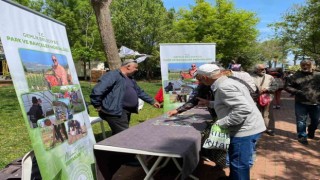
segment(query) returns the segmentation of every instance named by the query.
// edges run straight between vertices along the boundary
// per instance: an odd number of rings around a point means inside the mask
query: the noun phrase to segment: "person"
[[[180,71],[180,78],[181,80],[188,79],[192,79],[194,76],[194,74],[197,70],[196,64],[192,64],[190,69],[189,69],[187,73],[182,71]]]
[[[201,106],[206,106],[211,116],[212,116],[213,121],[214,123],[217,117],[217,116],[213,107],[214,102],[213,93],[211,90],[210,86],[205,85],[200,82],[193,95],[191,99],[181,106],[176,109],[168,111],[167,113],[169,117],[179,114],[188,110],[198,105]],[[218,167],[222,167],[229,166],[229,158],[224,150],[206,150],[204,149],[202,150],[207,159],[208,158],[214,161]],[[223,67],[219,66],[220,70],[222,74],[229,77],[232,76],[242,80],[248,84],[255,92],[257,88],[252,78],[249,73],[242,71],[233,71],[229,69],[224,69]],[[256,147],[254,143],[253,150],[253,155],[249,163],[251,168],[253,166],[255,158],[256,151]]]
[[[233,71],[241,71],[241,64],[236,63],[236,61],[234,60],[232,60],[231,63],[230,62],[227,69],[229,69]]]
[[[197,70],[196,64],[192,64],[191,67],[191,69],[189,69],[189,73],[191,77],[194,77],[194,74]]]
[[[52,55],[52,63],[53,61],[52,69],[54,73],[54,76],[57,78],[59,85],[67,85],[69,84],[68,79],[68,75],[64,67],[60,65],[56,56],[54,55]]]
[[[167,86],[164,88],[167,94],[169,91],[173,91],[173,87],[174,83],[170,82],[169,82]]]
[[[199,101],[199,96],[201,99],[201,101],[199,105],[203,106],[207,106],[209,111],[213,118],[217,117],[216,116],[216,115],[213,108],[213,102],[214,104],[213,98],[213,94],[210,88],[210,86],[207,86],[201,83],[200,82],[194,93],[191,99],[181,106],[176,109],[168,111],[167,113],[170,117],[176,115],[192,108],[198,105]],[[240,79],[244,81],[255,91],[257,87],[256,86],[252,77],[247,72],[241,71],[224,70],[221,66],[220,69],[221,73],[222,73],[227,76],[232,76]]]
[[[31,122],[31,127],[34,128],[38,127],[37,122],[39,119],[44,118],[43,111],[41,105],[40,105],[38,100],[34,95],[32,98],[32,105],[28,112],[27,111],[27,115],[29,115],[29,118]]]
[[[298,141],[303,144],[307,145],[308,143],[307,138],[314,139],[316,130],[319,122],[320,114],[320,76],[318,72],[312,71],[312,62],[309,60],[302,60],[300,63],[301,70],[298,71],[288,78],[285,85],[285,90],[295,96],[295,110],[297,131]],[[310,117],[310,126],[306,127],[308,116]],[[307,127],[307,132],[305,131]]]
[[[160,108],[160,104],[147,94],[138,86],[136,82],[132,77],[134,73],[138,71],[138,62],[132,59],[129,59],[124,61],[119,69],[112,70],[102,76],[92,90],[90,97],[91,103],[96,109],[99,113],[99,118],[106,120],[110,127],[113,135],[114,135],[128,128],[129,128],[131,113],[138,113],[138,98],[139,98],[157,108]]]
[[[269,74],[273,76],[275,80],[277,85],[277,89],[274,94],[273,109],[280,109],[281,105],[280,107],[281,99],[281,93],[284,87],[284,83],[282,69],[280,68],[276,69],[274,71],[270,71],[270,73]]]
[[[274,79],[271,75],[267,74],[266,73],[266,68],[264,64],[257,64],[254,70],[254,74],[252,74],[256,87],[257,86],[260,95],[264,94],[268,94],[271,98],[270,102],[272,101],[273,95],[274,93],[277,89],[277,85]],[[258,103],[257,104],[258,108],[260,111],[264,119],[265,125],[267,129],[266,133],[271,136],[275,135],[274,129],[275,123],[272,109],[270,109],[270,103],[266,104],[267,105],[263,106]]]
[[[266,128],[263,122],[263,118],[251,96],[247,87],[243,84],[233,79],[229,78],[222,73],[217,65],[213,64],[204,64],[199,67],[197,71],[196,78],[201,83],[211,87],[211,89],[214,93],[214,108],[218,119],[215,124],[228,129],[230,134],[230,145],[228,151],[230,162],[230,179],[250,179],[250,162],[252,158],[254,147],[262,132],[266,130]]]

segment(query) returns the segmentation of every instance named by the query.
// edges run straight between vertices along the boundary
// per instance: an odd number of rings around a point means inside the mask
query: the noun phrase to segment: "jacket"
[[[102,76],[98,81],[98,82],[93,89],[90,96],[91,103],[95,108],[100,107],[104,113],[111,115],[120,116],[122,115],[123,107],[123,100],[124,94],[126,90],[126,77],[119,69],[110,71]],[[134,88],[136,92],[138,97],[144,101],[150,104],[154,104],[154,99],[147,94],[137,85],[136,81],[132,79],[134,84]],[[135,113],[138,113],[138,103],[136,108]]]
[[[222,76],[215,81],[211,87],[214,93],[214,108],[216,112],[218,117],[217,124],[228,129],[231,137],[241,137],[253,135],[262,132],[266,130],[265,124],[262,116],[255,103],[251,97],[250,93],[247,87],[241,83],[225,76]]]
[[[288,78],[285,85],[285,90],[290,93],[294,95],[295,95],[295,101],[298,102],[305,104],[320,104],[320,74],[317,72],[309,72],[297,71],[296,73]]]
[[[260,91],[265,88],[266,89],[267,89],[269,94],[273,94],[278,88],[277,84],[274,78],[272,78],[274,77],[268,74],[263,75],[265,76],[260,76],[256,74],[253,74],[252,77],[254,80],[255,85],[258,87],[259,91]],[[262,85],[261,84],[261,83],[263,79],[264,77],[264,81]]]

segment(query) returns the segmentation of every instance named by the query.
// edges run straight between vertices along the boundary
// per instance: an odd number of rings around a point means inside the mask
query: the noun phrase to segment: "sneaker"
[[[275,136],[275,134],[273,130],[267,130],[266,133],[270,136]]]
[[[300,137],[299,139],[298,137],[298,142],[299,142],[304,145],[308,145],[308,141],[306,137]]]
[[[277,107],[278,106],[273,106],[273,109],[276,109]]]

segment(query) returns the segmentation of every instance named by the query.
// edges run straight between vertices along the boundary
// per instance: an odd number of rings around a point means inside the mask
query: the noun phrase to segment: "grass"
[[[13,85],[8,86],[4,86],[0,87],[0,146],[0,169],[2,169],[8,164],[12,161],[22,156],[29,151],[32,150],[31,144],[25,122],[24,121]],[[158,109],[146,103],[143,108],[138,114],[133,114],[131,118],[130,126],[133,126],[149,119],[163,114],[163,109]],[[152,82],[140,81],[138,83],[141,88],[145,90],[146,93],[153,97],[157,92],[161,86],[161,81]],[[80,82],[82,91],[86,102],[89,102],[89,95],[94,85],[95,84],[83,81]],[[97,142],[102,140],[102,136],[100,126],[101,125],[97,123],[92,126],[96,140]],[[90,116],[97,116],[97,113],[92,106],[89,106]],[[106,123],[104,123],[107,132],[107,136],[110,136],[110,129]]]

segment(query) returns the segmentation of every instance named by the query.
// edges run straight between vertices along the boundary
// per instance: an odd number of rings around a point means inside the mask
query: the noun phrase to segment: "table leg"
[[[159,164],[164,157],[159,156],[155,162],[152,166],[150,170],[148,170],[148,168],[145,164],[145,163],[142,158],[141,155],[137,155],[137,158],[146,174],[145,178],[143,179],[145,180],[149,180],[149,179],[153,180],[152,175],[153,173],[157,168]]]
[[[182,169],[182,168],[176,159],[177,158],[172,158],[173,161],[180,172],[177,177],[176,179],[180,176]],[[191,174],[190,173],[189,177],[195,180],[199,180],[200,179],[196,177]]]

